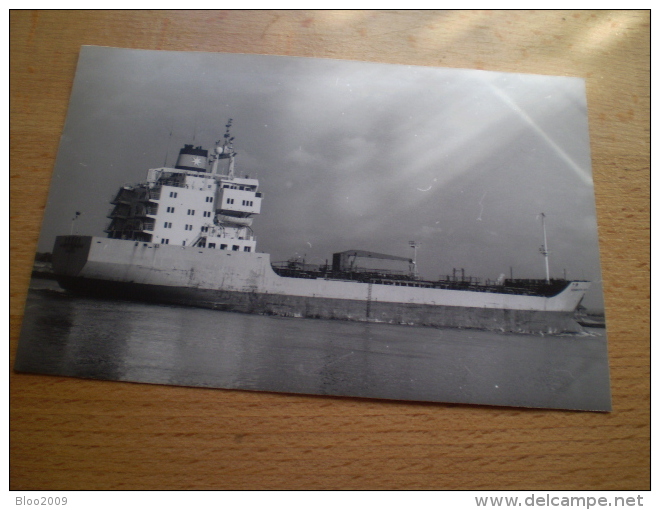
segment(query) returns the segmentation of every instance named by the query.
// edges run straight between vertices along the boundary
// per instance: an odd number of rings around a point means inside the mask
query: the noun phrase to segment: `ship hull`
[[[281,277],[273,273],[268,254],[232,252],[83,236],[63,236],[57,238],[53,255],[53,263],[56,276],[62,287],[76,292],[108,297],[185,305],[237,312],[296,317],[366,321],[440,327],[471,328],[511,332],[538,333],[558,333],[579,331],[580,327],[573,319],[574,311],[588,287],[588,282],[572,282],[565,291],[554,297],[531,296],[373,284],[361,282]]]

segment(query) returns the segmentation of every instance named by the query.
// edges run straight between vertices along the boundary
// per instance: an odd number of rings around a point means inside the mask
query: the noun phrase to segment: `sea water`
[[[568,335],[523,335],[465,329],[444,329],[385,324],[251,315],[177,306],[79,297],[62,290],[55,281],[34,278],[31,283],[15,366],[15,371],[99,379],[177,385],[404,400],[594,410],[611,409],[605,328]]]

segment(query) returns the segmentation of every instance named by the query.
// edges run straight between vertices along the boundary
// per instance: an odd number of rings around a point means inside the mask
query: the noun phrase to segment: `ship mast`
[[[550,282],[549,266],[547,238],[546,234],[545,219],[545,215],[543,212],[540,214],[542,221],[543,236],[544,242],[540,249],[540,253],[544,256],[545,260],[546,278],[546,283]]]
[[[229,167],[227,176],[232,180],[234,177],[234,165],[236,153],[234,151],[232,145],[234,138],[230,136],[230,130],[233,118],[229,120],[226,126],[226,131],[224,135],[224,141],[218,140],[216,143],[214,158],[211,173],[216,176],[218,172],[218,163],[220,159],[229,159]]]

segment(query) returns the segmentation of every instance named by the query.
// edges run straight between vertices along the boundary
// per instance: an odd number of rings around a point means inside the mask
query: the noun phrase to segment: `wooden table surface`
[[[11,11],[10,26],[10,489],[650,489],[650,13],[646,11],[456,11],[252,11]],[[115,383],[13,373],[13,365],[34,252],[80,48],[84,44],[134,48],[271,54],[586,77],[592,154],[606,304],[614,411],[608,414],[381,401]]]

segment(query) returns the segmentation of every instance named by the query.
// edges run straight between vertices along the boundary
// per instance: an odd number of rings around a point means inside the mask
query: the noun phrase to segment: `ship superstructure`
[[[112,297],[189,305],[229,311],[302,317],[370,321],[441,327],[477,328],[502,331],[555,333],[579,330],[573,315],[589,287],[589,282],[550,278],[547,272],[545,280],[504,279],[504,274],[492,281],[466,277],[464,272],[433,281],[420,278],[417,272],[416,259],[357,250],[334,253],[331,264],[316,266],[300,260],[272,263],[268,254],[257,252],[251,220],[260,213],[262,196],[257,179],[237,176],[229,120],[223,139],[216,143],[211,155],[200,146],[184,145],[174,168],[161,167],[148,170],[146,180],[140,184],[123,186],[114,198],[107,238],[71,235],[57,237],[53,253],[54,272],[60,285],[69,290]],[[408,271],[360,268],[358,259],[406,262]],[[547,258],[547,242],[545,238],[541,253]]]
[[[235,176],[235,152],[232,145],[233,139],[230,135],[231,119],[223,140],[218,141],[211,156],[200,146],[186,145],[181,149],[175,168],[162,167],[149,169],[144,183],[123,186],[112,201],[114,207],[109,215],[111,222],[106,231],[108,238],[236,251],[251,252],[256,251],[256,239],[251,228],[254,214],[260,214],[262,195],[258,190],[258,180]]]

